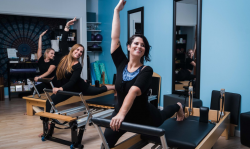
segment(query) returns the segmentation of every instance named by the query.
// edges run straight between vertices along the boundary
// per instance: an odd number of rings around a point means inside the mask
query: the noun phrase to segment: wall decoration
[[[31,57],[31,54],[33,54],[37,51],[39,35],[44,31],[48,29],[48,33],[44,35],[42,41],[42,48],[43,52],[48,48],[52,47],[51,46],[50,38],[50,34],[54,29],[58,29],[60,25],[65,25],[67,20],[65,19],[52,18],[36,17],[22,16],[10,15],[0,14],[0,76],[4,76],[4,85],[7,86],[7,63],[8,61],[6,49],[9,48],[14,48],[18,51],[17,54],[18,57]]]

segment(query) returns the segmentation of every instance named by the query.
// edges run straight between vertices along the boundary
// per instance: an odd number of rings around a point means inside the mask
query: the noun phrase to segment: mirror
[[[141,7],[136,9],[130,10],[129,9],[127,16],[128,14],[128,37],[129,39],[132,35],[137,34],[144,34],[144,7]]]
[[[179,94],[183,94],[187,93],[188,86],[192,85],[194,89],[194,97],[199,98],[200,84],[200,39],[201,17],[201,0],[174,0],[174,20],[173,43],[173,56],[172,89],[172,93]]]

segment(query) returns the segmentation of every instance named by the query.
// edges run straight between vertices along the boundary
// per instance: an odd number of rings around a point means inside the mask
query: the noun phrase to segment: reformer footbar
[[[200,148],[205,149],[212,148],[214,144],[220,136],[224,130],[229,131],[230,112],[224,112],[224,116],[216,123],[212,123],[207,120],[216,122],[218,114],[218,110],[209,110],[207,107],[195,108],[192,107],[192,88],[190,88],[189,92],[189,107],[185,107],[185,112],[186,120],[179,122],[172,118],[166,120],[162,125],[158,127],[154,127],[123,122],[122,123],[120,129],[125,131],[138,133],[142,135],[137,135],[130,138],[115,146],[113,149],[124,148],[137,149],[141,148],[145,146],[149,143],[156,144],[152,147],[154,148],[158,147],[159,148],[167,149],[167,147],[176,147],[188,149]],[[99,118],[92,118],[92,121],[98,132],[102,140],[105,149],[110,149],[103,134],[100,127],[105,127],[109,128],[110,120],[103,119]],[[220,111],[223,110],[223,101],[221,98],[221,107]],[[155,135],[160,129],[162,133],[158,135]],[[192,118],[194,117],[198,117],[201,116],[199,120]]]
[[[49,92],[54,92],[50,89],[44,89],[45,94],[47,97],[52,107],[50,111],[51,112],[55,111],[55,113],[51,113],[43,112],[36,113],[36,115],[39,115],[41,120],[43,121],[43,131],[44,135],[42,138],[43,141],[48,140],[54,141],[62,144],[69,145],[71,149],[76,148],[83,148],[83,146],[81,143],[84,131],[85,130],[86,130],[87,125],[91,124],[91,118],[94,117],[105,118],[111,116],[113,109],[109,109],[107,110],[98,108],[92,109],[90,108],[84,99],[82,93],[78,93],[65,91],[58,91],[57,94],[61,94],[80,97],[84,105],[82,106],[60,111],[56,108],[49,94]],[[63,125],[67,127],[63,128],[64,129],[71,129],[71,141],[63,140],[58,138],[52,137],[53,132],[56,127],[55,124]],[[68,116],[79,112],[83,112],[83,114],[79,116],[75,117]],[[50,129],[48,129],[48,127],[49,119],[53,119],[50,125]],[[61,123],[56,120],[61,120],[65,123]]]

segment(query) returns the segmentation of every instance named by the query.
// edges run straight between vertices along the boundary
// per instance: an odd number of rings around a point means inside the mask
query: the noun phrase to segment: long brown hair
[[[56,71],[57,80],[59,80],[66,77],[65,76],[66,71],[70,73],[72,72],[72,65],[73,59],[72,55],[73,51],[74,51],[79,47],[83,47],[83,52],[81,58],[81,63],[83,67],[84,50],[84,49],[83,45],[79,44],[75,44],[71,49],[68,55],[65,55],[62,59],[58,65],[58,67]]]

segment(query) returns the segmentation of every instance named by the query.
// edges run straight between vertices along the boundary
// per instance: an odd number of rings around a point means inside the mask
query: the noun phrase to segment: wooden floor
[[[38,116],[30,116],[24,115],[26,108],[25,100],[18,98],[14,98],[10,101],[6,100],[4,101],[0,101],[0,148],[3,149],[21,148],[36,149],[48,149],[46,148],[55,149],[59,148],[62,149],[69,149],[69,147],[55,142],[49,141],[42,142],[38,135],[38,134],[42,132],[42,122]],[[84,148],[89,149],[100,149],[101,140],[98,135],[97,131],[95,130],[93,126],[90,126],[84,134],[83,137],[82,144],[84,144]],[[231,140],[226,140],[221,136],[215,145],[213,149],[238,149],[236,148],[244,149],[248,148],[242,145],[241,145],[239,137],[233,137],[229,139]],[[66,140],[70,140],[70,130],[60,130],[56,129],[54,135],[56,137],[61,138]],[[133,133],[126,133],[119,141],[119,142],[133,135]],[[151,143],[150,145],[146,146],[145,149],[150,149],[152,145]],[[66,107],[77,106],[76,105],[71,105]]]

